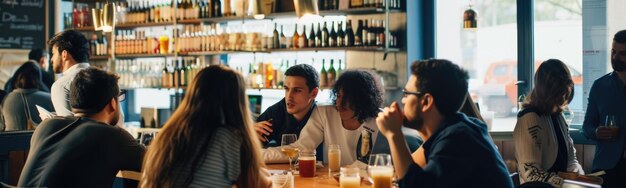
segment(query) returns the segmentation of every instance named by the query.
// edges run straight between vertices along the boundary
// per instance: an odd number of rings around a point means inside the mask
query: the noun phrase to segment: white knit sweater
[[[558,149],[558,145],[557,138],[550,115],[539,116],[537,113],[529,112],[518,118],[516,126],[513,135],[515,147],[515,155],[516,155],[520,180],[520,183],[535,181],[539,181],[548,183],[556,187],[561,187],[563,180],[555,173],[546,172],[553,166],[557,157]],[[558,117],[559,126],[564,138],[566,139],[568,162],[567,171],[584,174],[583,170],[576,158],[576,153],[572,139],[569,135],[567,125],[562,115]]]

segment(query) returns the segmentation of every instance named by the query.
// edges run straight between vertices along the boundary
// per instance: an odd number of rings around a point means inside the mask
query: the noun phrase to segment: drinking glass
[[[293,159],[293,158],[297,156],[299,152],[299,149],[293,146],[290,145],[295,142],[296,142],[297,138],[297,135],[295,134],[284,134],[282,135],[281,146],[281,150],[289,159],[289,171],[293,171],[292,163]]]
[[[360,187],[360,182],[361,180],[359,174],[360,169],[357,167],[341,167],[340,170],[340,179],[339,177],[340,184],[340,188],[356,188]]]
[[[391,155],[389,154],[375,154],[370,156],[368,170],[369,175],[371,183],[372,183],[374,188],[392,188],[392,182],[394,171],[392,164]]]
[[[615,116],[613,115],[607,115],[605,119],[605,127],[610,129],[612,132],[613,133],[611,137],[613,139],[617,139],[617,138],[619,135],[619,128],[615,119]]]
[[[328,152],[328,160],[329,172],[329,176],[331,176],[330,172],[336,172],[340,170],[341,158],[341,152],[340,147],[339,145],[333,144],[334,145],[329,145]]]

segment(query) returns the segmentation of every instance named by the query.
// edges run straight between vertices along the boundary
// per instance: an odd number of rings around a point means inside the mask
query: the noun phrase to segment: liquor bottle
[[[334,22],[335,21],[331,22],[331,29],[329,39],[329,47],[337,47],[337,32],[335,31]],[[331,66],[332,64],[332,59],[331,61]]]
[[[212,17],[222,17],[222,13],[221,0],[213,0],[213,13]]]
[[[315,44],[316,47],[323,47],[322,45],[323,37],[321,28],[321,24],[319,22],[318,24],[318,28],[316,33]]]
[[[322,31],[322,47],[329,47],[329,32],[327,28],[327,22],[324,22],[324,25]]]
[[[369,45],[371,46],[375,46],[376,44],[376,36],[381,32],[379,22],[375,20],[372,20],[372,26],[370,26],[370,31],[368,33]]]
[[[370,39],[369,41],[370,31],[368,21],[369,20],[365,19],[362,31],[362,46],[370,46]]]
[[[272,48],[276,49],[280,48],[280,43],[279,34],[277,28],[277,23],[275,23],[275,28],[273,32],[273,44]]]
[[[384,46],[385,30],[385,25],[383,21],[381,20],[379,21],[378,22],[377,33],[375,35],[375,45],[380,47],[383,46]]]
[[[284,25],[281,25],[281,29],[280,42],[280,48],[287,48],[287,39],[284,33],[283,26]]]
[[[327,85],[328,87],[332,87],[334,85],[336,78],[336,72],[334,66],[334,61],[332,58],[330,61],[330,67],[327,72]]]
[[[350,0],[350,8],[358,8],[363,7],[363,2],[365,1],[361,0]]]
[[[347,24],[346,25],[345,37],[344,44],[345,46],[350,47],[355,45],[355,37],[354,32],[352,28],[352,25],[351,20],[348,20]]]
[[[339,59],[337,72],[337,76],[340,76],[343,71],[341,66],[342,64],[342,63],[341,59]]]
[[[100,50],[98,49],[99,47],[97,40],[98,38],[96,34],[92,34],[91,39],[89,43],[90,52],[90,56],[95,56],[99,55]]]
[[[363,22],[362,20],[358,20],[358,23],[356,32],[354,38],[354,46],[362,46],[363,44]]]
[[[342,22],[339,22],[338,24],[337,33],[336,42],[338,47],[344,47],[345,45],[345,32],[343,30],[343,26]]]
[[[292,47],[295,49],[300,48],[299,43],[299,36],[297,30],[297,25],[296,23],[294,30],[294,32],[292,38]]]
[[[300,48],[304,48],[308,47],[307,40],[306,35],[305,37],[306,29],[306,25],[303,25],[303,27],[302,32],[301,32],[299,37],[298,38],[298,47]]]
[[[308,45],[306,46],[311,47],[316,47],[316,37],[314,29],[314,24],[311,24],[311,29],[309,34],[308,35],[307,43]]]
[[[164,66],[161,73],[162,75],[162,77],[161,84],[163,88],[167,88],[171,87],[170,83],[171,81],[170,74],[168,68],[167,63],[164,63]]]
[[[322,62],[323,64],[320,76],[320,85],[323,89],[324,88],[328,87],[328,74],[325,68],[325,59],[322,59]]]
[[[72,26],[73,28],[77,28],[81,27],[79,21],[79,14],[81,13],[79,13],[77,5],[76,4],[72,12]]]

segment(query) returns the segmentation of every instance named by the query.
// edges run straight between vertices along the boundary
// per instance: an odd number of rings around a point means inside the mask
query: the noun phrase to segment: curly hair
[[[376,117],[382,107],[384,90],[383,91],[380,77],[372,71],[360,69],[354,70],[347,70],[340,75],[332,89],[332,100],[335,105],[337,101],[337,96],[340,90],[343,92],[342,99],[343,103],[342,106],[345,107],[346,101],[349,105],[349,108],[354,111],[354,115],[361,123],[371,118]]]

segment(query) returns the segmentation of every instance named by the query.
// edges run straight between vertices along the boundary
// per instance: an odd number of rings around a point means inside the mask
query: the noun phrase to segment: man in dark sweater
[[[482,122],[458,112],[465,100],[468,88],[468,74],[458,66],[447,60],[430,59],[413,63],[411,70],[412,74],[404,89],[402,101],[404,106],[402,111],[396,102],[379,113],[377,120],[377,125],[385,137],[389,140],[394,167],[401,187],[490,187],[505,188],[513,186],[504,162],[488,134],[486,125]],[[418,150],[411,154],[408,149],[401,130],[403,124],[409,128],[416,129],[425,142]]]
[[[305,64],[291,66],[285,73],[285,81],[284,85],[285,93],[285,98],[270,107],[257,118],[257,124],[255,124],[255,129],[264,147],[270,147],[281,146],[282,134],[295,134],[299,136],[299,134],[311,115],[311,113],[316,106],[315,98],[319,90],[319,76],[316,70],[312,66]]]
[[[42,122],[37,128],[33,134],[28,158],[22,172],[18,185],[20,187],[111,187],[116,174],[121,170],[127,170],[140,171],[145,148],[137,143],[129,133],[118,127],[114,126],[119,120],[119,104],[124,98],[117,83],[118,77],[105,71],[95,68],[89,68],[79,72],[71,84],[70,103],[74,116],[50,118]]]

